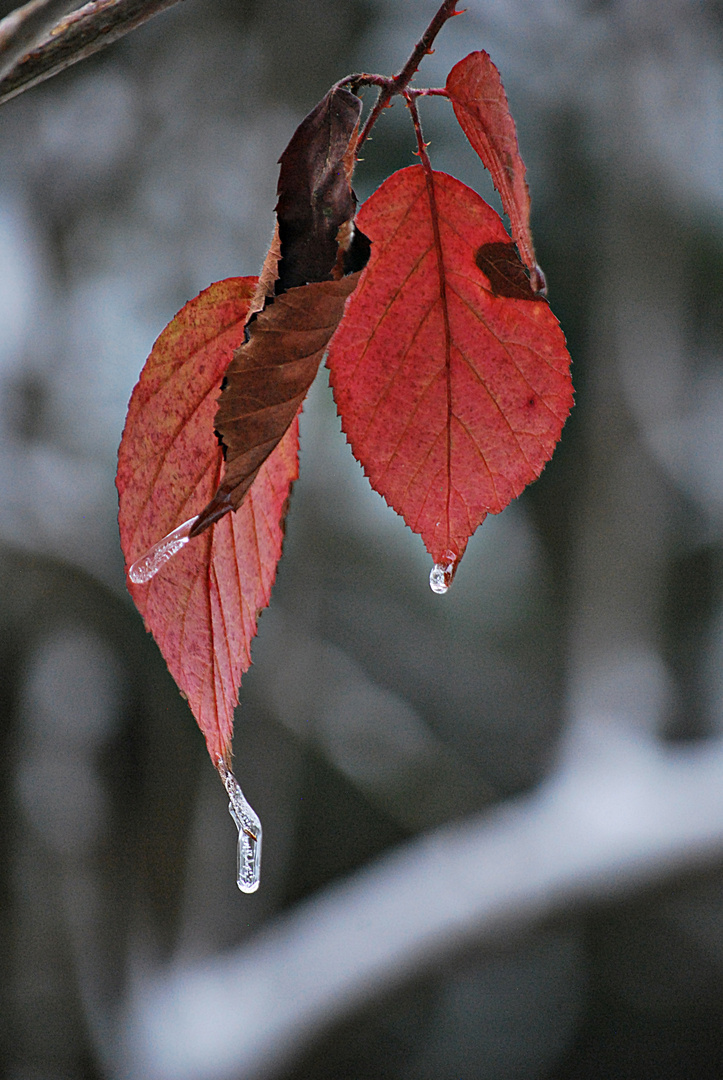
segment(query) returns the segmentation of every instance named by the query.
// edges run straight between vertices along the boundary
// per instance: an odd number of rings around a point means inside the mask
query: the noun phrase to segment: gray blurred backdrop
[[[571,350],[578,402],[543,478],[474,537],[448,596],[432,595],[423,545],[367,486],[343,438],[323,372],[312,390],[302,421],[301,469],[272,607],[263,617],[236,719],[235,771],[265,827],[262,889],[249,898],[235,889],[235,830],[201,737],[125,590],[116,526],[115,459],[129,395],[156,336],[183,303],[216,279],[258,271],[272,229],[277,159],[297,123],[333,82],[351,71],[398,71],[438,0],[186,0],[102,53],[0,108],[0,604],[1,1064],[11,1080],[333,1080],[656,1080],[723,1077],[723,11],[719,0],[479,0],[444,29],[416,84],[441,86],[451,65],[472,49],[487,48],[502,73],[528,167],[537,253]],[[499,205],[444,100],[420,102],[434,166],[451,172]],[[415,140],[400,102],[379,122],[354,181],[362,199],[392,170],[414,162]]]

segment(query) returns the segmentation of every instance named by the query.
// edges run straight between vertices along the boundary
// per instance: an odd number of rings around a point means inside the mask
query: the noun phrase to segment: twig
[[[93,0],[61,20],[37,47],[22,57],[0,81],[0,104],[8,100],[93,54],[142,24],[155,15],[176,4],[179,0]],[[0,22],[1,35],[7,20]],[[12,19],[17,13],[13,13],[8,19]]]
[[[358,85],[371,83],[382,86],[381,91],[360,135],[357,144],[357,152],[366,139],[381,113],[388,105],[392,97],[405,91],[425,55],[431,52],[431,47],[437,35],[447,21],[455,15],[462,13],[455,10],[457,0],[444,0],[411,54],[405,65],[398,74],[390,79],[380,81],[378,76],[362,77]]]
[[[0,79],[10,72],[21,58],[43,39],[59,18],[78,5],[78,0],[33,0],[12,12],[0,21]]]

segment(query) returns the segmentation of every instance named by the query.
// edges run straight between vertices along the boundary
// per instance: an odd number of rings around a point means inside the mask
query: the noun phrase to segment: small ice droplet
[[[217,766],[229,797],[229,812],[239,831],[237,867],[237,886],[243,893],[253,893],[258,889],[260,881],[260,870],[262,831],[260,820],[245,798],[236,778],[220,757]]]
[[[184,523],[168,534],[151,548],[129,568],[128,575],[133,584],[146,584],[151,580],[165,563],[189,542],[189,532],[197,520],[198,514]]]
[[[430,573],[429,580],[430,587],[433,592],[437,594],[445,594],[448,590],[452,582],[456,571],[457,557],[453,551],[446,551],[443,556],[444,562],[435,563]]]

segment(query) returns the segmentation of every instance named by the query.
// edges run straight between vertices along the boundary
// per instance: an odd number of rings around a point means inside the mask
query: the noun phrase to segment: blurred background
[[[544,476],[474,537],[448,596],[432,595],[423,545],[368,487],[343,438],[323,371],[302,417],[301,467],[272,605],[263,618],[236,717],[235,772],[265,827],[262,887],[251,897],[235,889],[235,830],[201,736],[126,592],[116,526],[115,461],[128,399],[156,336],[185,301],[217,279],[258,272],[272,230],[278,157],[298,122],[334,81],[355,70],[397,72],[437,6],[437,0],[186,0],[111,47],[0,108],[0,842],[2,846],[0,1024],[2,1072],[13,1080],[333,1080],[553,1080],[721,1078],[723,1065],[723,12],[718,0],[475,0],[443,30],[416,83],[441,86],[451,65],[472,49],[486,48],[502,73],[529,173],[537,253],[572,354],[577,403]],[[443,99],[420,101],[433,161],[500,205]],[[399,102],[378,123],[354,182],[363,199],[394,169],[413,163],[414,133]]]

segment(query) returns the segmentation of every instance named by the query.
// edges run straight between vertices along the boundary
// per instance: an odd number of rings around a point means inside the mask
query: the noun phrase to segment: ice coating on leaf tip
[[[189,534],[198,517],[194,516],[161,539],[142,556],[132,564],[128,572],[129,579],[135,584],[146,584],[156,575],[163,565],[189,542]]]
[[[247,801],[236,778],[223,759],[219,758],[216,766],[229,796],[229,812],[239,832],[237,855],[237,884],[240,891],[249,894],[257,891],[260,883],[260,870],[262,831],[260,819]]]
[[[444,553],[444,561],[439,563],[435,563],[430,572],[429,579],[429,584],[431,589],[435,594],[442,595],[448,591],[456,572],[458,561],[457,557],[451,550]]]

